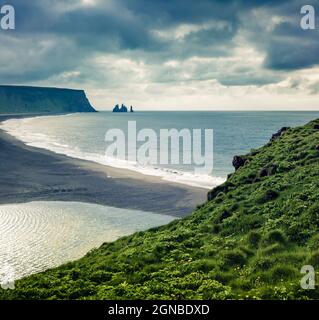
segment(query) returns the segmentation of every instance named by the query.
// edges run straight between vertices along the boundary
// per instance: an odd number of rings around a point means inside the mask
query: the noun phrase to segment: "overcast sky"
[[[319,0],[268,0],[92,0],[7,0],[16,8],[16,30],[0,32],[0,83],[65,87],[85,89],[90,100],[97,109],[111,109],[114,104],[124,102],[138,109],[227,110],[254,109],[258,110],[285,109],[319,109],[319,22],[317,18],[317,30],[304,30],[300,29],[301,5],[314,4],[319,19]]]

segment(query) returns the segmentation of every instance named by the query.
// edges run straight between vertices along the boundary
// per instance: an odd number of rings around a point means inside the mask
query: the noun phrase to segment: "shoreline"
[[[183,217],[192,213],[196,206],[206,201],[209,190],[165,181],[158,177],[150,176],[125,169],[120,169],[62,155],[47,150],[29,146],[0,129],[0,168],[2,173],[0,177],[0,204],[19,203],[37,201],[73,201],[100,204],[120,208],[140,210],[179,217]],[[0,115],[0,122],[14,118],[22,118],[51,115],[60,115],[58,114],[18,114],[14,115]]]

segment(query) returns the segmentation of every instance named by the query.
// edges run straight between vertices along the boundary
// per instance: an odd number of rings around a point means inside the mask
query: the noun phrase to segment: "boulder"
[[[277,170],[277,166],[275,165],[270,165],[272,166],[264,167],[260,170],[258,177],[259,176],[260,178],[269,176],[273,175],[276,171]]]
[[[236,170],[237,170],[241,167],[244,166],[244,165],[246,162],[248,160],[243,157],[239,156],[234,156],[232,163],[235,169]]]
[[[273,190],[267,190],[264,196],[264,200],[266,201],[270,201],[275,199],[279,196],[278,192],[277,192]]]
[[[215,188],[208,192],[207,196],[207,200],[210,201],[216,198],[219,194],[223,192],[227,192],[229,188],[233,186],[233,184],[231,183],[226,182],[225,184],[215,187]]]
[[[273,141],[277,139],[282,136],[283,133],[285,132],[289,129],[291,128],[289,127],[282,127],[278,132],[272,135],[271,141]]]
[[[259,203],[262,204],[276,199],[277,197],[278,199],[279,193],[277,191],[271,190],[267,190],[258,200]]]

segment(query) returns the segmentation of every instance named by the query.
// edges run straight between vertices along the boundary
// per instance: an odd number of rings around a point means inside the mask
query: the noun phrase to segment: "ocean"
[[[157,176],[164,180],[210,189],[224,182],[228,174],[233,172],[232,161],[233,156],[247,153],[252,149],[257,148],[265,144],[276,131],[284,126],[295,126],[302,125],[314,119],[319,117],[319,112],[199,112],[156,112],[117,113],[106,112],[37,117],[24,119],[12,119],[4,122],[0,127],[7,132],[29,145],[50,150],[57,153],[106,165],[136,171],[143,174]],[[213,151],[213,171],[208,174],[199,174],[194,171],[195,164],[167,164],[147,165],[127,160],[128,150],[122,160],[105,155],[106,148],[105,135],[109,129],[121,129],[127,136],[128,128],[128,121],[136,121],[137,130],[148,128],[152,129],[159,135],[160,129],[213,129],[214,134]]]

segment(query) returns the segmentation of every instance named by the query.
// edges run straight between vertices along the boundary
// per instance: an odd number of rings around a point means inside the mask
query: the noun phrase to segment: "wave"
[[[61,154],[70,157],[85,160],[112,167],[129,170],[145,175],[158,177],[165,181],[207,189],[211,189],[225,182],[225,178],[201,174],[196,174],[175,169],[160,167],[146,166],[133,162],[125,160],[120,160],[116,158],[108,157],[102,154],[83,151],[76,147],[61,143],[55,140],[54,138],[42,133],[35,133],[24,127],[25,124],[40,117],[31,117],[33,118],[17,119],[10,119],[0,123],[0,128],[29,146],[45,149],[53,152],[57,154]],[[42,116],[41,118],[59,117],[68,115],[60,115],[58,116]]]

